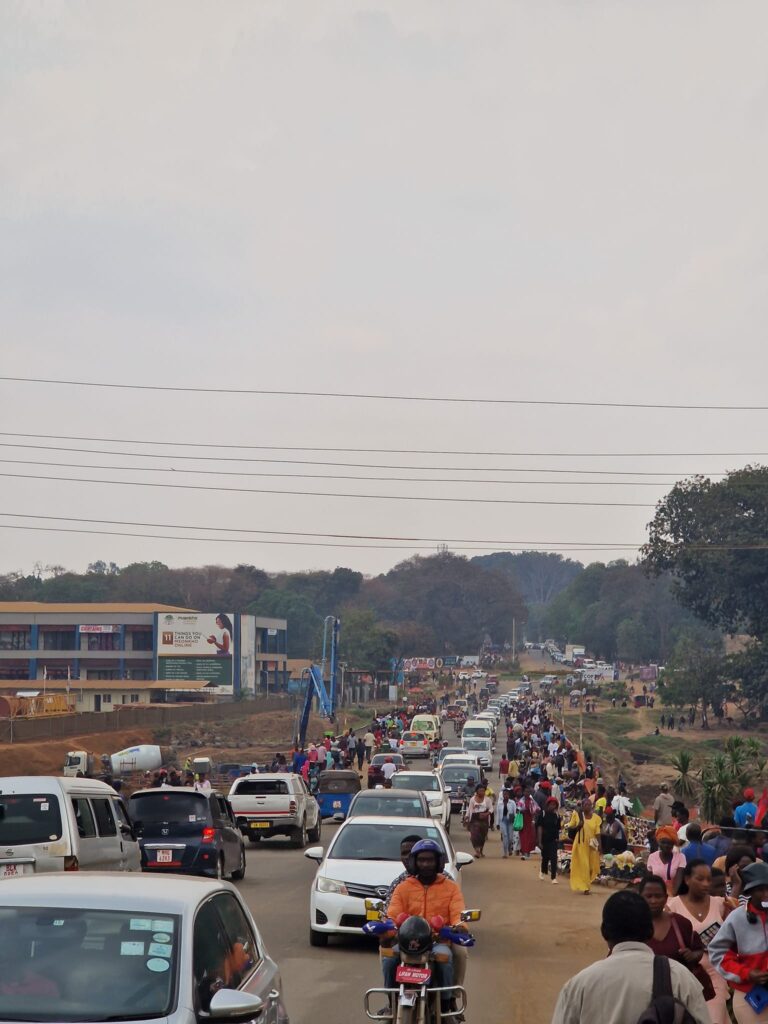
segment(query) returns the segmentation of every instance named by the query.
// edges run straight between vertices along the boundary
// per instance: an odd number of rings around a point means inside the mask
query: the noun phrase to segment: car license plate
[[[7,878],[23,875],[24,871],[24,866],[20,864],[11,863],[0,865],[0,877]]]
[[[271,827],[271,822],[262,821],[256,822],[252,821],[250,824],[250,828],[255,829],[266,829]]]
[[[340,809],[342,805],[341,801],[337,800],[335,802],[334,800],[332,805],[334,809],[338,808]]]
[[[396,976],[396,980],[398,984],[415,984],[422,985],[428,983],[431,977],[431,969],[428,967],[415,966],[406,964],[401,964],[397,967]]]
[[[171,863],[173,859],[173,851],[160,849],[156,851],[156,863]]]

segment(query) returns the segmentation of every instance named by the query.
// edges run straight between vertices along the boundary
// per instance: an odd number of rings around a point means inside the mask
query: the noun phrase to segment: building
[[[0,602],[0,685],[10,681],[45,682],[50,690],[56,682],[151,682],[165,685],[166,690],[178,689],[183,683],[199,683],[223,697],[255,696],[257,692],[275,691],[286,688],[287,621],[231,612],[205,613],[196,610],[156,604],[59,604],[39,602]],[[102,687],[102,701],[112,689]],[[132,687],[126,694],[144,692]]]

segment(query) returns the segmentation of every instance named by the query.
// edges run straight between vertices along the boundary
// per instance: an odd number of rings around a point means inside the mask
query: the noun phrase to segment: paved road
[[[498,833],[493,833],[486,848],[486,858],[462,870],[462,883],[467,904],[482,909],[484,918],[474,928],[479,943],[471,952],[467,982],[470,1024],[548,1024],[560,985],[581,967],[606,954],[599,936],[599,913],[604,897],[597,893],[587,898],[571,893],[565,879],[557,887],[539,879],[536,861],[501,860]],[[317,865],[276,838],[247,849],[247,877],[240,885],[271,952],[281,966],[292,1024],[361,1024],[365,1019],[361,1001],[365,988],[381,984],[375,947],[363,939],[332,939],[327,949],[308,946],[309,890]],[[451,835],[457,849],[470,849],[455,815]],[[336,826],[325,824],[322,839],[326,846]]]

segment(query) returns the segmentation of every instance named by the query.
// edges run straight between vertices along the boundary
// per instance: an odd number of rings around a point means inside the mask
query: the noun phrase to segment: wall
[[[32,720],[13,720],[12,733],[9,719],[0,719],[0,743],[16,742],[27,742],[37,740],[50,740],[74,736],[80,737],[92,733],[104,733],[135,728],[158,728],[183,722],[204,722],[235,719],[252,714],[270,711],[288,710],[290,706],[288,698],[275,698],[220,704],[159,705],[140,708],[124,705],[110,715],[94,712]]]

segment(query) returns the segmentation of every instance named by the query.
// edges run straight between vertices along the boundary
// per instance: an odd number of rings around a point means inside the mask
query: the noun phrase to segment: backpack
[[[652,1001],[639,1018],[636,1024],[695,1024],[695,1019],[688,1011],[683,1003],[674,996],[672,988],[670,964],[667,957],[655,955],[653,966],[653,980]]]

